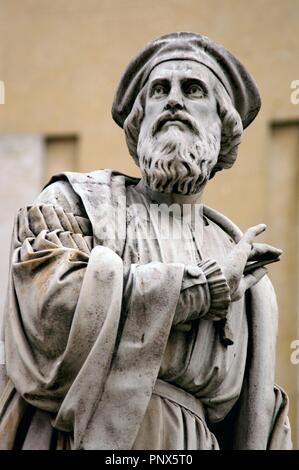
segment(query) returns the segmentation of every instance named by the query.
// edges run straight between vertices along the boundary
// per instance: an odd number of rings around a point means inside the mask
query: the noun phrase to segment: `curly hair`
[[[240,115],[235,108],[228,94],[222,84],[217,80],[214,90],[217,104],[217,111],[222,123],[221,134],[221,144],[217,162],[212,171],[210,177],[211,178],[219,171],[230,168],[234,163],[237,157],[238,147],[241,142],[243,133],[243,127]],[[133,107],[124,124],[124,129],[126,140],[130,155],[132,156],[136,164],[139,166],[137,151],[138,138],[142,121],[144,116],[145,102],[147,90],[147,83],[139,93],[136,99]]]

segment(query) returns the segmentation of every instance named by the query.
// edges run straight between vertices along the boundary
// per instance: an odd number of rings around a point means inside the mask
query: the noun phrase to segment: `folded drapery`
[[[60,433],[69,433],[72,448],[129,449],[133,446],[150,400],[179,299],[185,268],[182,264],[157,262],[131,266],[134,280],[124,314],[122,316],[124,283],[127,273],[121,257],[123,243],[117,239],[99,245],[99,237],[103,237],[105,225],[109,223],[109,206],[114,207],[110,199],[111,188],[114,184],[114,198],[119,194],[123,194],[125,177],[107,172],[98,172],[88,177],[68,174],[69,180],[80,196],[86,211],[73,211],[62,204],[65,214],[58,214],[47,206],[46,212],[39,206],[21,211],[14,231],[11,277],[5,323],[7,371],[18,392],[10,385],[3,402],[0,435],[1,441],[9,415],[10,423],[16,422],[31,405],[50,414],[53,424]],[[266,279],[251,290],[248,317],[251,341],[247,367],[241,396],[238,401],[238,414],[229,432],[233,448],[287,448],[290,444],[287,422],[287,402],[282,393],[274,390],[274,352],[276,324],[276,306],[270,282]],[[233,224],[218,213],[205,208],[205,214],[237,241],[240,234]],[[88,192],[91,186],[101,194],[106,213],[101,214],[101,203],[93,206]],[[93,228],[85,231],[80,224],[90,223]],[[43,226],[47,215],[52,222]],[[23,444],[29,445],[25,435]],[[243,422],[249,424],[244,430]]]

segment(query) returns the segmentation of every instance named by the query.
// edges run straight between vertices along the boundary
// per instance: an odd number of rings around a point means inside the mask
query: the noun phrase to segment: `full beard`
[[[184,132],[174,126],[170,126],[167,130],[158,134],[155,138],[151,135],[143,136],[140,133],[137,149],[140,169],[145,182],[152,190],[167,193],[175,193],[185,195],[192,195],[200,192],[207,182],[214,165],[216,164],[220,148],[219,135],[217,131],[204,132],[200,132],[196,135]]]

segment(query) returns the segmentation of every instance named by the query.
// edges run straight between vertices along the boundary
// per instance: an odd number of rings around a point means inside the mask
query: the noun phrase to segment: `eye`
[[[151,96],[154,97],[159,98],[164,96],[167,95],[168,91],[166,86],[162,84],[157,84],[155,85],[154,85],[151,92]]]
[[[192,98],[202,98],[205,96],[205,92],[204,91],[200,85],[195,83],[193,83],[185,86],[185,90],[184,91],[186,95]]]

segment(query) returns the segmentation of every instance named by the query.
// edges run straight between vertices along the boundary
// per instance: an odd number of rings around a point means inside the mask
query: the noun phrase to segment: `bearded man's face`
[[[196,62],[184,60],[175,60],[162,63],[153,69],[148,80],[148,86],[145,104],[144,117],[141,125],[137,149],[140,169],[144,180],[152,190],[166,193],[193,194],[200,192],[208,180],[212,169],[216,163],[220,149],[221,135],[221,122],[217,112],[217,104],[213,91],[216,78],[206,67]]]

